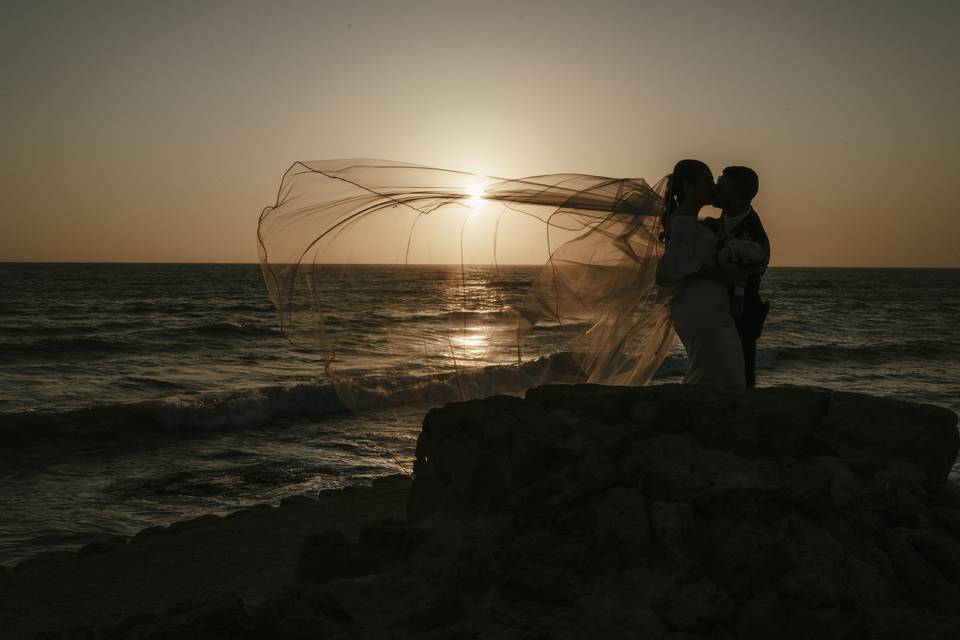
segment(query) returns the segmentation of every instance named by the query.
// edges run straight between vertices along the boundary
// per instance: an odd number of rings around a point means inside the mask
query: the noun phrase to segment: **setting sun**
[[[484,201],[484,189],[476,184],[468,186],[468,192],[471,196],[467,201],[468,206],[475,208],[481,206]]]

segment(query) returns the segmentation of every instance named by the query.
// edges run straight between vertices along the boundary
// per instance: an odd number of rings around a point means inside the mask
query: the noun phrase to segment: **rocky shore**
[[[960,491],[946,482],[960,447],[955,414],[939,408],[845,393],[797,388],[767,388],[735,396],[670,385],[633,388],[567,385],[532,388],[524,398],[502,397],[446,405],[427,414],[418,442],[414,478],[396,515],[353,528],[320,528],[300,541],[285,589],[261,599],[213,589],[163,610],[146,610],[111,624],[80,625],[41,634],[46,638],[672,638],[960,638]]]

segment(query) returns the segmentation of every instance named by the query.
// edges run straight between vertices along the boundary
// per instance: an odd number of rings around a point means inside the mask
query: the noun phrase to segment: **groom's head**
[[[751,203],[758,191],[759,181],[756,172],[745,166],[732,166],[724,169],[717,183],[717,204],[724,211],[738,212],[747,208]]]

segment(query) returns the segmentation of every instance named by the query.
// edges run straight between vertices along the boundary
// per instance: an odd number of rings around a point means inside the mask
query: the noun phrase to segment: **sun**
[[[484,192],[483,188],[478,185],[475,184],[468,186],[467,190],[470,196],[466,204],[472,208],[478,207],[483,204],[484,198],[483,199]]]

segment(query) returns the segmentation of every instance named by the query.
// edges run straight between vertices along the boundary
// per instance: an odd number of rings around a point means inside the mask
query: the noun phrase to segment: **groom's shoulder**
[[[760,214],[754,209],[751,212],[748,218],[742,226],[747,233],[755,239],[765,244],[769,244],[769,240],[763,225]]]
[[[749,222],[751,224],[763,230],[762,218],[760,214],[756,209],[752,209],[748,218],[745,222]]]

